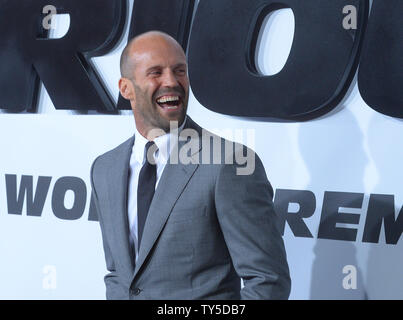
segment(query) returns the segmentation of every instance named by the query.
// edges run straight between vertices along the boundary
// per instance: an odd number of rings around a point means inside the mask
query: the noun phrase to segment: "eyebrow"
[[[146,73],[147,73],[153,70],[158,69],[163,69],[163,67],[159,65],[155,65],[146,69]],[[187,67],[187,64],[185,63],[179,63],[175,65],[174,64],[173,69],[175,69],[181,67]]]
[[[179,63],[175,65],[174,68],[174,69],[180,67],[185,67],[188,65],[185,63]]]

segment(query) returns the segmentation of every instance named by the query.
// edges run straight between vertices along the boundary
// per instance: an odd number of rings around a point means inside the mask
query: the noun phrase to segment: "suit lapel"
[[[108,179],[107,183],[109,186],[109,195],[110,212],[113,214],[111,224],[116,247],[114,251],[119,253],[119,260],[122,265],[127,268],[127,274],[131,277],[134,270],[134,255],[130,246],[129,239],[129,230],[127,204],[129,168],[131,152],[134,141],[134,136],[122,145],[113,162],[108,173]]]
[[[152,201],[144,228],[139,255],[135,267],[133,278],[135,278],[158,238],[176,202],[199,165],[190,163],[185,165],[181,163],[172,164],[168,160],[159,182]],[[189,128],[196,129],[199,133],[198,126],[188,117],[185,128]],[[201,141],[196,151],[191,156],[198,160],[198,154],[201,148]],[[179,150],[188,142],[186,141],[179,141],[177,150],[172,152],[176,152]]]

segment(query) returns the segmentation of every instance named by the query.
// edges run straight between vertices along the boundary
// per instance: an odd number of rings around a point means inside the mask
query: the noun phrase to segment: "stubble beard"
[[[134,82],[133,85],[135,90],[136,98],[136,104],[137,116],[140,116],[145,127],[147,131],[154,129],[160,129],[167,133],[171,132],[170,131],[170,121],[177,121],[179,127],[182,123],[186,115],[188,100],[188,96],[185,94],[183,101],[183,106],[180,117],[176,119],[169,120],[163,117],[158,111],[159,106],[152,100],[156,98],[151,96],[151,101],[140,87],[138,87]]]

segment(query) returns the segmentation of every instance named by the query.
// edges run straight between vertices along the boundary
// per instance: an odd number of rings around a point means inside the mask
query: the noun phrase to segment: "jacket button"
[[[141,290],[140,288],[134,288],[131,290],[132,294],[136,295],[136,296],[140,294]]]

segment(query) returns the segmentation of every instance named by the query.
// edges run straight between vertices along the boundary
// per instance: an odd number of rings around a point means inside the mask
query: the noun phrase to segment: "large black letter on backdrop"
[[[312,234],[303,220],[303,219],[311,217],[314,213],[316,208],[316,199],[314,194],[312,191],[304,190],[297,190],[277,189],[275,194],[274,203],[275,210],[279,217],[279,227],[282,234],[284,236],[285,224],[287,222],[293,233],[297,237],[313,238]],[[289,213],[289,203],[294,203],[299,205],[298,211]]]
[[[202,0],[199,5],[193,24],[189,50],[189,67],[193,93],[202,104],[213,111],[230,115],[253,117],[267,117],[280,119],[299,120],[316,117],[329,111],[339,103],[345,94],[356,71],[362,39],[367,21],[369,4],[367,0],[250,0],[246,1],[222,0]],[[289,58],[282,71],[272,76],[263,76],[257,72],[254,59],[257,39],[264,18],[271,12],[281,8],[292,8],[296,22],[294,40]],[[343,25],[343,9],[347,4],[356,6],[358,14],[358,30],[344,30]]]
[[[36,188],[34,191],[33,182],[33,176],[22,175],[19,185],[19,190],[17,190],[17,175],[6,174],[6,188],[7,198],[8,214],[14,214],[21,215],[25,202],[27,216],[41,216],[52,178],[50,177],[39,176],[36,184]]]
[[[369,201],[367,215],[364,230],[362,241],[364,242],[377,243],[379,242],[380,233],[383,225],[384,226],[385,240],[387,244],[397,244],[403,232],[403,208],[401,208],[397,217],[395,219],[395,203],[393,195],[371,194]]]
[[[196,0],[134,0],[133,10],[129,34],[129,40],[142,33],[153,30],[157,30],[162,31],[170,35],[180,43],[186,52],[195,1]],[[122,110],[131,108],[129,101],[119,95],[118,108]]]
[[[116,109],[114,102],[94,69],[91,65],[89,59],[96,56],[102,56],[113,48],[119,40],[123,30],[126,16],[126,0],[82,0],[78,1],[62,0],[0,0],[0,108],[12,111],[34,110],[36,106],[38,83],[38,75],[43,82],[54,104],[57,109],[75,109],[84,110],[95,109],[103,111]],[[42,25],[42,9],[49,4],[55,5],[58,14],[65,13],[70,15],[70,28],[66,36],[60,39],[40,39],[44,32]]]
[[[359,72],[359,86],[360,92],[364,100],[370,107],[379,112],[389,116],[403,118],[403,21],[402,17],[403,13],[403,0],[374,0],[371,11],[371,15],[364,43]]]
[[[351,224],[358,225],[361,215],[353,213],[339,212],[339,208],[347,208],[362,209],[364,194],[360,193],[334,192],[326,191],[324,195],[321,218],[318,233],[318,238],[325,239],[339,240],[352,241],[356,241],[357,232],[357,228],[349,228],[342,226],[337,226],[337,224]]]
[[[76,220],[80,218],[83,214],[85,209],[86,203],[87,191],[85,183],[83,180],[77,177],[60,177],[56,182],[53,190],[52,199],[52,209],[55,216],[61,219],[68,220]],[[70,189],[74,194],[74,200],[73,205],[70,209],[65,207],[65,195]]]

